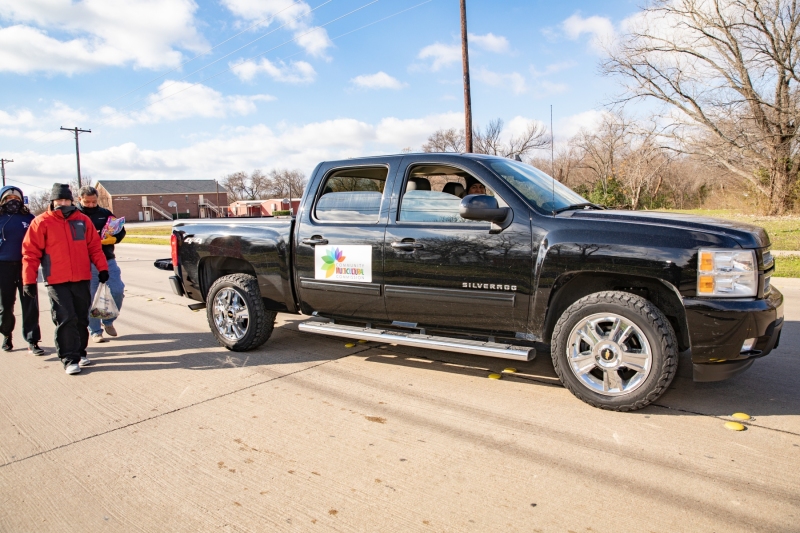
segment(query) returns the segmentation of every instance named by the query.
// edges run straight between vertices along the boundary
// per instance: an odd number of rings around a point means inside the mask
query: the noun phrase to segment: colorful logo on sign
[[[323,263],[321,269],[326,271],[326,278],[330,277],[334,274],[336,267],[336,262],[341,263],[346,259],[342,252],[339,248],[331,249],[330,248],[326,250],[326,254],[322,256]]]

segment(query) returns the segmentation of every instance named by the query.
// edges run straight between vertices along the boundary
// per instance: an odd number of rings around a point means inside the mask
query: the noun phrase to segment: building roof
[[[103,187],[110,195],[137,195],[194,194],[209,194],[217,192],[217,183],[213,180],[100,180],[95,187]],[[226,189],[219,184],[219,193],[227,193]]]

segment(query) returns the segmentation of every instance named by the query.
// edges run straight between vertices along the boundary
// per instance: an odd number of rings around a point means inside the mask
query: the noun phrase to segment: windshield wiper
[[[559,213],[571,210],[576,210],[580,209],[591,208],[600,210],[604,210],[605,208],[599,205],[589,202],[584,203],[572,204],[568,206],[557,209],[553,211],[553,215],[559,214]]]

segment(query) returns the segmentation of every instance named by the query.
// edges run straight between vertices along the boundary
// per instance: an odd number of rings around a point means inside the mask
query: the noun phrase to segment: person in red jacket
[[[33,220],[22,243],[24,293],[30,295],[36,295],[38,269],[41,264],[51,306],[51,314],[55,327],[55,346],[67,374],[79,374],[82,367],[92,363],[87,356],[89,310],[91,305],[90,280],[92,276],[90,264],[94,264],[99,273],[98,278],[101,283],[108,281],[108,267],[99,237],[90,219],[73,206],[73,197],[68,185],[55,183],[50,198],[50,209]]]

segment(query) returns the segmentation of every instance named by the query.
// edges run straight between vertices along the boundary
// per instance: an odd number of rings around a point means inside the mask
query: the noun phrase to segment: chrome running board
[[[535,358],[536,352],[534,348],[500,343],[469,340],[374,328],[349,326],[312,319],[299,324],[299,330],[305,332],[388,343],[461,353],[524,361],[530,361]]]

